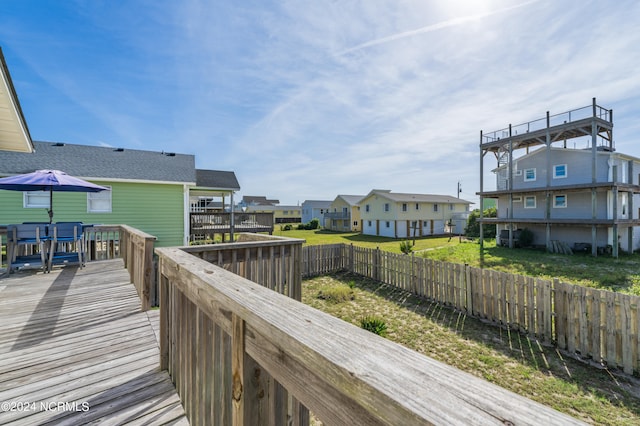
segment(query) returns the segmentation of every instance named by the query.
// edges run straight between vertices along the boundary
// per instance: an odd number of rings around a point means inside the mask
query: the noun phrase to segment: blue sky
[[[594,96],[600,106],[614,110],[614,140],[618,151],[640,157],[640,25],[640,3],[634,0],[602,1],[538,0],[457,0],[427,1],[379,0],[345,1],[109,0],[0,0],[0,39],[33,139],[195,154],[198,168],[235,171],[242,188],[239,195],[262,195],[280,200],[282,204],[298,204],[307,199],[333,199],[339,194],[367,194],[372,188],[414,193],[454,194],[460,181],[463,198],[476,202],[479,185],[479,134],[564,111],[589,105]]]

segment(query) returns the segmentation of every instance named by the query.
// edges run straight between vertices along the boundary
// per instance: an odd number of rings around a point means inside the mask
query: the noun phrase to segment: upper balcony
[[[570,139],[594,135],[594,131],[601,144],[613,149],[612,131],[613,125],[613,111],[597,105],[594,97],[592,105],[587,106],[558,114],[551,115],[547,111],[547,116],[542,118],[516,125],[510,125],[506,128],[481,134],[481,149],[484,151],[497,152],[512,144],[512,149],[528,148],[546,144],[547,134],[551,142],[565,141]]]

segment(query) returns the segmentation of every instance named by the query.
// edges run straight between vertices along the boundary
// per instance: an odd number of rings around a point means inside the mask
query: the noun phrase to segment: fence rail
[[[640,371],[640,297],[563,283],[558,280],[548,280],[471,267],[466,265],[435,261],[413,255],[402,255],[344,244],[303,247],[303,275],[307,277],[345,270],[394,286],[465,312],[470,315],[512,328],[577,355],[614,368],[620,368],[629,374]]]
[[[373,425],[480,424],[582,424],[577,420],[413,351],[284,296],[210,263],[181,248],[158,248],[161,302],[160,318],[161,368],[167,369],[177,389],[191,425],[307,425],[309,420],[305,406],[326,424]],[[337,257],[337,247],[332,246],[322,260],[313,264],[326,270]],[[288,404],[287,394],[295,403]]]

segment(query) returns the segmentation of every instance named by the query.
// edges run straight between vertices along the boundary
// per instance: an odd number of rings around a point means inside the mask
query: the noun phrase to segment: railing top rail
[[[587,106],[578,108],[569,111],[558,113],[553,115],[549,115],[550,126],[552,127],[557,125],[569,123],[593,117],[607,121],[611,119],[609,110],[598,105],[595,106],[595,116],[592,104]],[[513,135],[532,132],[546,128],[548,118],[544,117],[519,124],[511,125],[511,131]],[[509,136],[509,127],[483,133],[483,143],[490,143]]]
[[[121,225],[121,228],[131,234],[145,239],[157,240],[157,237],[154,236],[150,234],[144,232],[138,229],[131,227],[127,225]]]
[[[388,424],[526,424],[583,424],[575,419],[432,359],[263,287],[196,257],[178,248],[158,248],[162,275],[205,313],[229,332],[231,315],[237,315],[246,323],[245,344],[247,353],[261,365],[280,383],[322,420],[339,424],[361,424],[366,422]]]

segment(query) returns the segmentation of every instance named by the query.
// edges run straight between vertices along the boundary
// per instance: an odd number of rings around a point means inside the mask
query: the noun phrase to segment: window
[[[402,210],[403,212],[407,212],[408,208],[408,207],[407,203],[403,203],[402,206]]]
[[[553,207],[556,208],[566,208],[567,206],[567,199],[566,195],[555,195],[553,201]]]
[[[390,210],[390,205],[389,203],[385,203],[384,206],[384,210],[385,212],[389,212]]]
[[[522,197],[520,196],[514,196],[512,199],[513,202],[522,202]]]
[[[371,205],[367,204],[365,206],[365,211],[368,212],[370,211],[370,206]]]
[[[434,212],[438,212],[438,204],[434,204],[433,206],[433,210]]]
[[[536,179],[536,169],[534,168],[530,168],[532,169],[525,169],[524,172],[524,181],[535,181]]]
[[[419,203],[416,203],[415,206],[415,210],[419,210]]]
[[[423,227],[427,227],[428,225],[428,221],[424,221],[423,223]]]
[[[283,212],[284,215],[288,215],[289,213],[289,211],[285,210]]]
[[[386,221],[386,228],[390,228],[390,222],[388,221]]]
[[[536,197],[534,196],[527,196],[526,195],[525,200],[524,208],[536,208]]]
[[[372,225],[372,221],[369,220],[368,223],[368,227],[371,227]]]
[[[451,211],[455,210],[455,206],[454,204],[450,204],[449,206],[449,210]]]
[[[110,186],[105,186],[110,189],[108,190],[92,193],[87,193],[87,211],[90,213],[110,213],[112,210],[112,192]]]
[[[50,195],[48,191],[29,191],[23,193],[23,206],[26,208],[50,208]]]
[[[565,164],[562,164],[558,165],[554,165],[553,168],[553,177],[554,179],[559,178],[566,178],[567,176],[567,165]]]
[[[357,220],[356,222],[355,220],[353,223],[353,226],[357,226],[358,224]]]

